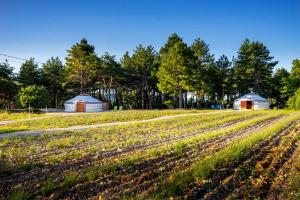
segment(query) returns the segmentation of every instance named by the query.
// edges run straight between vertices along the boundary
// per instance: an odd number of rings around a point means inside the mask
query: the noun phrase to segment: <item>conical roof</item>
[[[101,101],[89,95],[84,94],[80,94],[82,95],[79,95],[71,99],[66,101],[65,103],[74,103],[80,101],[88,103],[101,103]]]
[[[250,93],[245,95],[244,95],[235,100],[235,101],[244,100],[259,101],[266,101],[268,100],[254,93]]]

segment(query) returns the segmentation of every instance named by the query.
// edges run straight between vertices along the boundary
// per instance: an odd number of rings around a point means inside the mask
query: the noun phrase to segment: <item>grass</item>
[[[41,188],[41,191],[44,196],[46,196],[50,194],[53,190],[57,188],[57,186],[54,181],[52,177],[48,177],[44,183],[43,184]]]
[[[13,191],[9,198],[9,200],[29,200],[30,198],[29,194],[27,194],[29,193],[23,190],[19,190],[17,191]]]
[[[37,114],[21,113],[12,113],[4,112],[0,112],[0,121],[16,120],[21,119],[27,119],[35,117],[41,117],[46,115],[43,114]]]
[[[68,115],[64,116],[54,115],[53,116],[49,115],[47,118],[43,118],[34,120],[16,121],[16,122],[0,126],[0,133],[13,132],[23,130],[37,130],[51,128],[62,128],[72,126],[99,124],[104,123],[119,122],[123,122],[135,120],[142,120],[155,118],[157,117],[174,115],[183,114],[202,113],[213,112],[212,110],[142,110],[131,110],[129,111],[114,112],[96,113],[87,113],[79,115]],[[2,114],[4,119],[8,119],[8,115],[10,119],[17,118],[18,114]],[[21,115],[23,118],[27,115],[23,114]]]
[[[60,185],[61,188],[69,188],[76,185],[78,181],[80,178],[80,177],[77,173],[72,171],[73,172],[68,172],[68,173],[64,175],[64,178],[61,184]]]

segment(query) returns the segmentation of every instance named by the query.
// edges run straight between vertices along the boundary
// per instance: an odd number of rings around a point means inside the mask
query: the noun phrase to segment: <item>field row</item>
[[[267,198],[271,190],[281,195],[285,194],[277,188],[275,179],[285,183],[287,178],[282,176],[278,172],[287,170],[292,174],[297,172],[296,168],[289,167],[297,157],[299,138],[299,129],[298,122],[300,114],[295,112],[279,111],[273,112],[265,111],[239,112],[215,113],[191,116],[185,116],[157,121],[79,131],[65,132],[34,137],[18,138],[13,138],[0,141],[0,198],[7,198],[11,196],[26,196],[37,199],[49,198],[54,199],[121,199],[147,199],[186,198],[191,199],[256,198]],[[292,179],[288,181],[290,185],[297,184]]]
[[[195,114],[200,113],[202,114],[212,112],[217,112],[212,110],[149,110],[145,111],[139,110],[135,110],[131,111],[106,112],[100,113],[83,113],[81,114],[77,113],[45,114],[47,115],[30,114],[30,115],[23,113],[18,114],[14,114],[0,113],[0,134],[3,133],[20,131],[31,130],[38,130],[54,128],[63,128],[72,126],[89,125],[106,123],[117,122],[123,122],[137,120],[143,120],[166,116],[170,116],[184,114]],[[12,120],[8,123],[5,121]]]

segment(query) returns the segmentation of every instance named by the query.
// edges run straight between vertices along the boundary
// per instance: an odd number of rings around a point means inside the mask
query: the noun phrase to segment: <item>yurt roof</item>
[[[244,99],[254,101],[267,101],[266,99],[254,93],[251,93],[244,95],[235,100],[235,101],[244,100]]]
[[[91,96],[84,94],[80,94],[82,95],[79,95],[71,99],[66,101],[65,103],[72,103],[80,101],[88,103],[101,103],[101,101]]]

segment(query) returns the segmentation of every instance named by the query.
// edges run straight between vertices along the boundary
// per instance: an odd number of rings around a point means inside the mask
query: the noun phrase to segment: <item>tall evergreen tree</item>
[[[232,96],[233,86],[233,73],[232,64],[225,55],[222,55],[215,63],[216,69],[216,73],[214,76],[215,81],[213,84],[214,91],[217,95],[218,99],[222,99],[222,100],[224,104],[224,99],[226,95],[227,101],[228,104],[229,102],[231,94]]]
[[[51,96],[51,106],[58,108],[59,99],[61,99],[63,90],[62,86],[63,76],[64,66],[58,57],[54,58],[52,57],[43,65],[42,70],[42,77],[43,85],[46,87],[48,91]]]
[[[80,93],[87,92],[90,85],[95,77],[97,65],[99,64],[99,59],[96,54],[94,50],[95,50],[94,46],[90,45],[86,39],[82,39],[79,44],[77,43],[71,47],[72,48],[66,52],[68,52],[68,56],[66,58],[66,65],[65,69],[66,75],[65,80],[67,84],[72,85],[72,87],[75,87],[79,89]]]
[[[170,45],[173,41],[174,36],[172,35],[169,39],[165,46],[161,49],[161,60],[157,75],[159,83],[157,84],[160,91],[168,94],[172,94],[179,97],[178,107],[181,108],[183,107],[183,92],[189,89],[189,83],[190,69],[192,66],[192,61],[193,53],[189,47],[180,39],[171,46]]]
[[[235,76],[237,83],[238,88],[237,89],[239,94],[243,94],[249,92],[252,90],[257,93],[266,97],[269,97],[272,84],[272,72],[274,67],[279,61],[272,61],[274,57],[270,56],[270,52],[264,44],[258,41],[251,42],[249,39],[243,40],[243,42],[238,52],[238,57],[235,63],[234,68],[235,72]]]
[[[192,43],[191,48],[194,54],[195,58],[193,66],[193,76],[191,80],[192,81],[191,85],[193,86],[193,90],[196,92],[197,96],[201,103],[205,102],[204,101],[204,96],[207,95],[214,95],[213,89],[213,85],[215,81],[216,69],[214,65],[214,56],[210,53],[209,49],[209,45],[203,40],[199,38],[198,38]],[[199,103],[199,101],[196,102]]]
[[[284,94],[284,93],[286,86],[286,80],[287,80],[289,76],[289,72],[286,69],[282,68],[278,68],[280,69],[277,69],[272,78],[272,93],[271,98],[273,98],[275,100],[276,106],[280,108],[284,108],[287,100],[288,100],[288,96]]]
[[[286,97],[290,97],[293,96],[296,91],[300,86],[300,59],[294,59],[292,63],[292,67],[291,72],[288,78],[285,79],[285,86],[282,91],[282,95]]]
[[[139,83],[139,91],[142,105],[141,106],[142,109],[147,108],[151,108],[152,106],[152,102],[151,91],[153,88],[153,75],[155,70],[156,72],[156,65],[155,61],[156,59],[156,55],[152,46],[142,47],[144,46],[140,45],[136,47],[132,56],[133,67],[134,67],[136,74],[136,79]]]
[[[104,100],[109,101],[111,101],[111,93],[113,90],[116,94],[117,92],[117,87],[119,86],[120,80],[123,74],[120,63],[116,62],[115,56],[110,55],[107,51],[100,58],[100,63],[98,66],[97,71],[97,75],[96,80],[97,78],[97,84],[102,88],[103,94],[102,96]]]
[[[35,63],[34,58],[30,58],[30,59],[24,62],[21,66],[18,78],[19,83],[23,86],[21,87],[23,87],[31,85],[37,85],[41,84],[41,71],[38,67],[38,65],[39,64]]]
[[[15,78],[13,71],[13,70],[12,66],[11,68],[7,61],[6,62],[0,63],[0,107],[5,106],[3,107],[10,108],[11,108],[11,102],[15,96],[17,92],[17,85],[14,80]]]

